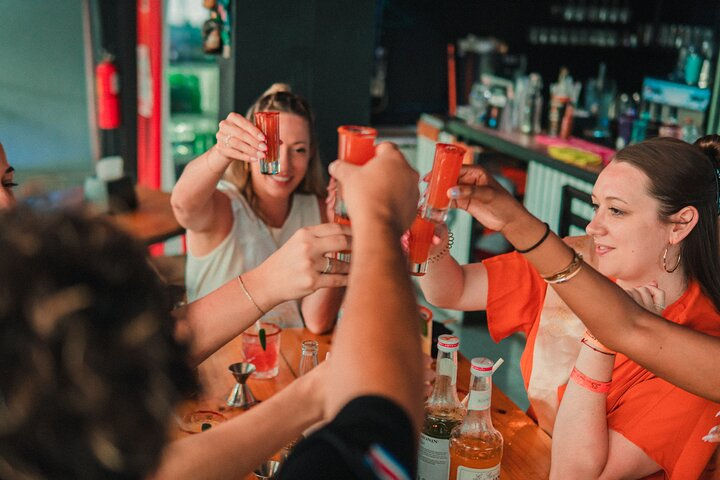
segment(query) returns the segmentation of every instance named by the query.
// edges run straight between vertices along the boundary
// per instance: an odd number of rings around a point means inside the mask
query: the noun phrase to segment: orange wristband
[[[570,377],[575,383],[583,388],[592,392],[599,393],[606,393],[609,391],[612,381],[605,382],[601,382],[593,379],[585,375],[574,367],[571,373]]]

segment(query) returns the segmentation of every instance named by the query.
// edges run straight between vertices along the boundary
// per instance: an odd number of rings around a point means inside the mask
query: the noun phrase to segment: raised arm
[[[720,401],[720,371],[716,367],[716,359],[720,357],[720,338],[713,337],[667,321],[655,315],[639,305],[619,287],[586,264],[572,280],[554,286],[555,290],[595,336],[608,347],[624,354],[658,376],[688,391],[714,401]],[[502,232],[516,248],[523,249],[533,246],[543,235],[546,227],[505,191],[481,167],[463,167],[467,173],[472,173],[478,179],[474,184],[455,187],[449,191],[458,206],[469,211],[484,225]],[[525,256],[535,266],[541,275],[549,275],[567,268],[575,253],[558,237],[551,232],[547,239]]]
[[[171,201],[174,213],[179,223],[187,229],[199,233],[212,233],[226,224],[232,225],[229,199],[215,188],[217,184],[230,164],[234,161],[252,162],[264,156],[267,149],[262,132],[240,114],[230,113],[226,119],[221,122],[216,136],[217,144],[188,164],[173,190]],[[221,233],[226,235],[227,231]]]
[[[427,301],[438,307],[467,311],[485,309],[487,304],[488,284],[487,270],[482,263],[476,263],[465,265],[459,265],[449,252],[447,227],[443,226],[436,228],[436,234],[440,239],[439,244],[433,246],[430,252],[430,258],[436,258],[428,266],[426,275],[418,278],[420,286]]]
[[[261,316],[260,309],[267,311],[281,302],[303,297],[319,289],[326,290],[346,286],[348,265],[337,261],[332,261],[333,274],[321,274],[327,265],[325,254],[349,248],[349,228],[335,224],[322,224],[300,229],[279,249],[258,267],[241,275],[251,300],[245,293],[236,277],[210,294],[175,311],[177,337],[189,339],[191,361],[196,364],[200,362],[251,325]]]
[[[378,395],[391,399],[405,410],[418,429],[421,421],[423,371],[417,323],[417,306],[400,243],[400,236],[409,226],[414,216],[418,197],[417,176],[397,149],[390,143],[377,146],[376,157],[364,166],[359,167],[338,161],[331,164],[331,174],[340,182],[352,221],[353,239],[353,257],[342,322],[339,326],[333,344],[333,353],[327,385],[327,415],[331,417],[351,400],[361,395]]]

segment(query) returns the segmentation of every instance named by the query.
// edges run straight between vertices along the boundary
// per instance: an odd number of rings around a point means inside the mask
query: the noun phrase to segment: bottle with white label
[[[470,389],[467,414],[461,424],[452,431],[449,448],[451,460],[450,473],[450,480],[498,480],[500,476],[500,470],[503,448],[503,438],[500,432],[493,427],[490,408],[491,402],[493,361],[483,357],[473,358],[471,365],[471,372]]]
[[[449,444],[450,434],[453,428],[460,424],[465,413],[465,409],[458,397],[456,384],[457,374],[457,353],[459,346],[459,338],[453,335],[440,335],[438,339],[438,351],[436,365],[436,378],[433,391],[425,405],[425,416],[419,446],[417,480],[448,480],[450,465]]]

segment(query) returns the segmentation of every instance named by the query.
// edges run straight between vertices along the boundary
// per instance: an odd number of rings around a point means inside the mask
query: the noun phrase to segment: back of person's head
[[[262,111],[276,111],[293,114],[302,118],[307,122],[310,140],[310,153],[307,171],[297,190],[299,192],[322,196],[326,194],[321,160],[319,154],[314,114],[309,104],[305,98],[293,92],[289,84],[279,83],[274,83],[251,105],[246,114],[246,118],[254,123],[254,113]],[[229,170],[229,177],[247,197],[252,197],[252,192],[246,193],[251,188],[250,175],[250,164],[243,162],[233,162]]]
[[[720,249],[718,240],[719,182],[717,170],[720,165],[720,147],[717,135],[710,135],[700,138],[694,146],[678,139],[667,137],[654,138],[625,148],[617,153],[615,161],[626,162],[636,167],[645,173],[649,180],[649,194],[660,202],[660,218],[667,222],[670,216],[686,206],[693,206],[697,209],[699,216],[697,225],[683,241],[680,247],[682,265],[689,278],[697,280],[703,289],[713,300],[716,307],[720,310]]]
[[[24,210],[0,213],[0,415],[0,479],[40,478],[49,479],[143,479],[158,463],[175,403],[191,386],[192,376],[185,360],[185,349],[174,341],[172,322],[162,286],[147,262],[143,247],[104,221],[66,213],[40,214]]]

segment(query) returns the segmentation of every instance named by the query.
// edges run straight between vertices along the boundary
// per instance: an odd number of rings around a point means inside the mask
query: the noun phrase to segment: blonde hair
[[[308,168],[302,181],[293,193],[299,193],[312,194],[322,198],[326,197],[325,181],[322,171],[322,166],[317,145],[317,138],[314,120],[314,115],[307,100],[291,91],[291,87],[283,83],[275,83],[268,88],[253,104],[246,113],[247,120],[254,121],[254,112],[265,111],[276,111],[295,114],[305,119],[308,125],[310,140]],[[252,172],[249,162],[233,162],[225,174],[225,178],[233,183],[244,197],[255,213],[262,219],[263,215],[259,212],[257,197],[253,190],[251,178]]]

